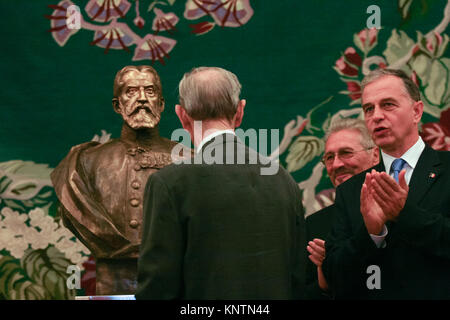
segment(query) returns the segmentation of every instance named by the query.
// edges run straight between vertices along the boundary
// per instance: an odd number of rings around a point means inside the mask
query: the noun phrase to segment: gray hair
[[[361,136],[361,144],[363,148],[370,149],[376,147],[376,146],[370,135],[370,134],[363,120],[354,118],[342,118],[332,122],[325,135],[325,143],[332,134],[344,130],[355,130],[359,132]]]
[[[394,76],[401,79],[407,92],[411,99],[415,101],[419,101],[421,100],[419,88],[417,86],[412,80],[404,71],[397,69],[386,69],[380,68],[370,72],[362,81],[361,86],[361,93],[367,85],[375,81],[384,76],[388,76],[389,75]]]
[[[185,74],[179,84],[179,97],[180,103],[190,117],[195,120],[216,119],[226,119],[231,120],[236,113],[241,89],[241,85],[235,74],[224,69],[216,67],[198,67]]]

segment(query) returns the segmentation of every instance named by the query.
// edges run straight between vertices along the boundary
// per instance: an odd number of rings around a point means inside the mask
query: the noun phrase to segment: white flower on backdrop
[[[40,208],[32,209],[28,214],[15,211],[8,207],[4,207],[0,213],[0,231],[2,235],[0,238],[0,248],[3,248],[16,258],[21,259],[27,249],[44,249],[51,245],[55,247],[65,255],[72,263],[78,265],[82,270],[82,264],[89,259],[90,251],[67,229],[63,226],[61,222],[46,214],[46,212]]]

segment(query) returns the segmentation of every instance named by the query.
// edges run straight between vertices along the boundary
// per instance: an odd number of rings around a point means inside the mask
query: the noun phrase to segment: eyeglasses
[[[375,147],[371,147],[369,148],[365,148],[361,150],[356,151],[347,149],[341,150],[340,150],[336,153],[331,152],[327,153],[322,157],[321,162],[327,166],[328,166],[332,165],[335,159],[336,155],[342,160],[346,160],[350,159],[357,153],[362,151],[366,151],[374,148]]]

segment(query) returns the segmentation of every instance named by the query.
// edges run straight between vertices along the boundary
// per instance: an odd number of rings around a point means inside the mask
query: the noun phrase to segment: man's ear
[[[243,99],[238,102],[237,110],[235,115],[233,119],[233,127],[236,128],[240,126],[242,122],[244,114],[244,109],[246,104],[246,100],[244,99]]]
[[[175,107],[175,111],[178,117],[183,128],[191,134],[192,137],[193,131],[193,121],[186,111],[182,106],[177,104]]]
[[[416,101],[413,106],[414,117],[414,121],[417,125],[419,123],[423,114],[423,112],[424,106],[422,101]]]
[[[118,98],[113,98],[112,101],[113,108],[116,113],[121,114],[122,109],[121,111],[120,104]]]
[[[372,150],[373,154],[372,155],[373,163],[372,161],[372,166],[374,166],[378,164],[380,160],[380,152],[378,147],[374,147]]]

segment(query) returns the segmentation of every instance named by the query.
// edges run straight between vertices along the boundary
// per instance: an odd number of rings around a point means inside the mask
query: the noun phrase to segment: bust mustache
[[[131,108],[125,108],[127,111],[122,114],[124,120],[130,127],[134,129],[153,128],[158,124],[161,118],[161,114],[156,106],[149,103],[136,102],[132,104]]]

